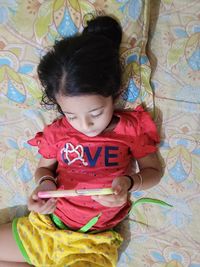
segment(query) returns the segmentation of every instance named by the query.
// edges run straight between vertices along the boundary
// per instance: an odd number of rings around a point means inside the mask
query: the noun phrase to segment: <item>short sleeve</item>
[[[131,145],[131,151],[133,155],[134,158],[141,158],[148,155],[148,154],[153,153],[157,151],[157,146],[160,140],[158,132],[155,124],[148,113],[144,111],[142,107],[140,106],[132,113],[134,124],[134,128]]]
[[[29,140],[28,139],[28,144],[38,147],[38,151],[43,157],[47,159],[51,159],[56,158],[57,152],[57,151],[54,138],[54,127],[51,125],[49,125],[44,128],[43,132],[38,132],[35,136],[35,137]]]

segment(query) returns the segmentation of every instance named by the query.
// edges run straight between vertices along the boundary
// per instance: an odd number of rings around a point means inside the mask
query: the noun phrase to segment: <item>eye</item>
[[[91,114],[91,117],[96,118],[100,117],[103,113],[102,110],[100,113],[96,114]]]
[[[71,121],[76,119],[76,117],[67,117],[68,120]]]

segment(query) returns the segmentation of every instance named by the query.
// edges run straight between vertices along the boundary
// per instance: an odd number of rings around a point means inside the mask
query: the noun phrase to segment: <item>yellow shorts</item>
[[[123,240],[121,236],[117,232],[110,230],[98,233],[81,233],[70,230],[59,230],[48,215],[43,215],[33,212],[31,212],[28,217],[16,218],[13,222],[13,233],[18,246],[27,262],[35,266],[46,267],[52,266],[55,267],[115,267],[117,263],[118,255],[117,251]]]

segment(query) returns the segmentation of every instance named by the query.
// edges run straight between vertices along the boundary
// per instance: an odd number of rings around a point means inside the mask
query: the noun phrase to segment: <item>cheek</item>
[[[80,125],[81,124],[77,121],[74,121],[70,123],[72,127],[76,128],[74,129],[79,129]]]
[[[75,121],[67,119],[68,123],[74,128],[76,129],[77,127],[76,128],[77,124],[75,120],[73,120]]]
[[[102,117],[101,124],[101,125],[105,126],[106,128],[107,126],[110,122],[112,118],[112,116],[113,115],[109,114],[108,115],[103,118]]]
[[[113,112],[114,112],[113,108],[110,108],[107,113],[107,117],[106,115],[108,121],[110,122],[113,116]]]

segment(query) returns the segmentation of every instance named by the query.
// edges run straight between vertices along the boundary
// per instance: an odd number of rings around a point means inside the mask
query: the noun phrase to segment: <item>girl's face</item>
[[[99,95],[92,95],[72,96],[68,96],[58,95],[56,98],[57,102],[60,106],[68,121],[73,128],[87,136],[92,137],[96,136],[105,130],[105,129],[111,121],[113,114],[114,108],[112,96],[106,97]]]

